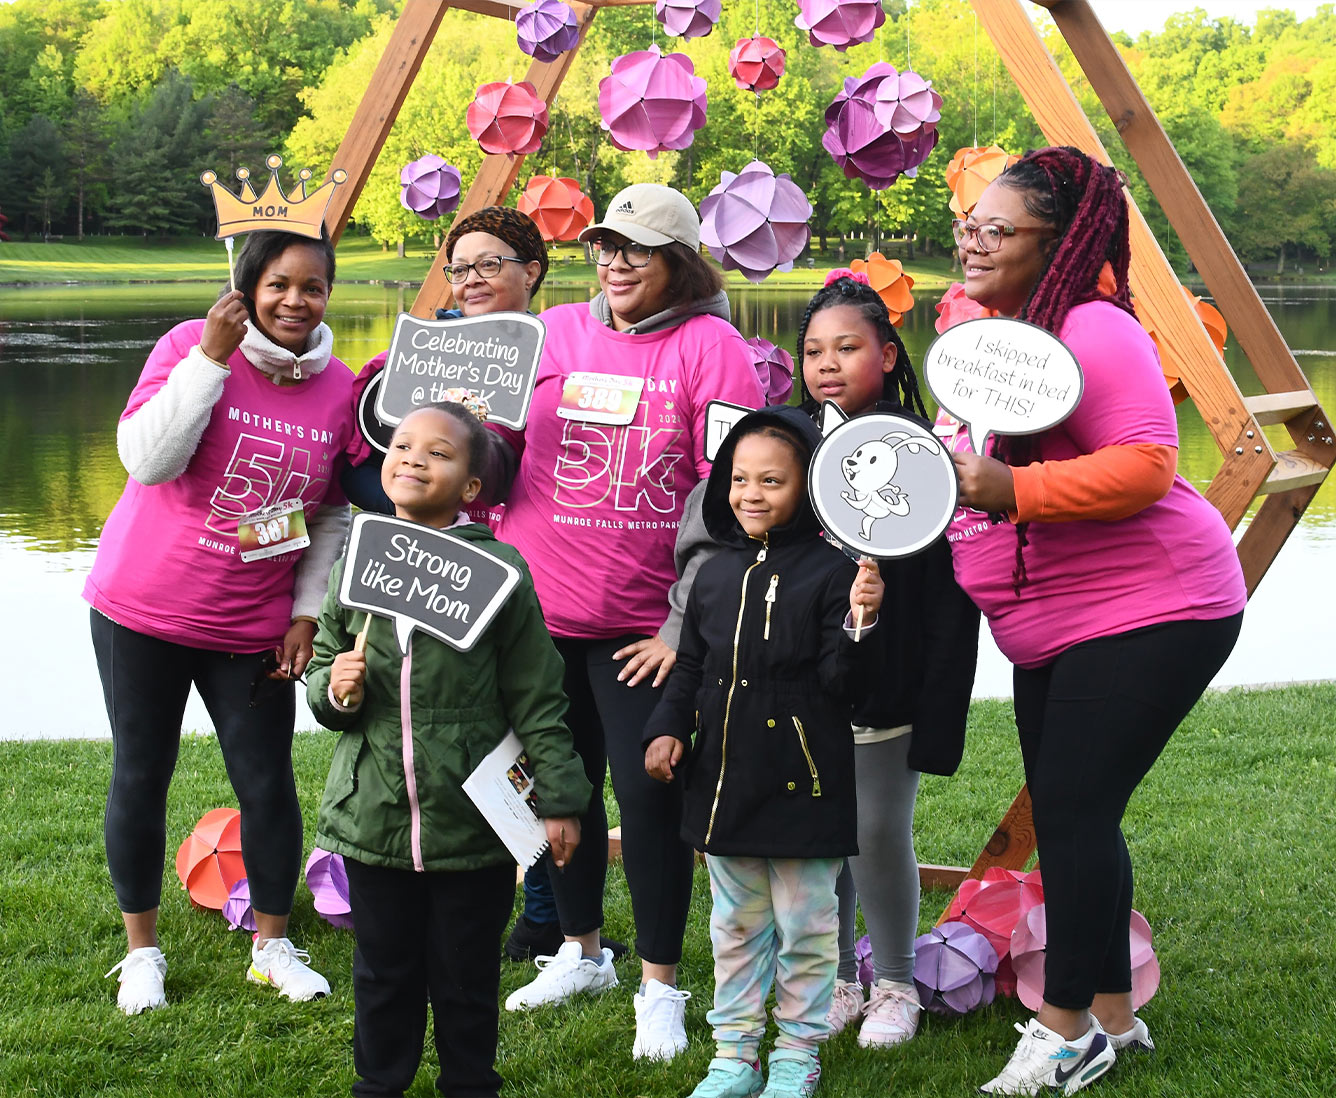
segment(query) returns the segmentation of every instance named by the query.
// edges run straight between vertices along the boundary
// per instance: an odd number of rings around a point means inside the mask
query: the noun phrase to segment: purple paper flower
[[[889,63],[880,62],[873,65],[859,78],[846,78],[843,88],[826,110],[825,119],[828,128],[821,142],[848,178],[860,178],[876,191],[891,186],[902,173],[912,178],[940,138],[936,128],[922,128],[915,134],[903,137],[877,119],[877,94],[884,81],[899,75]]]
[[[603,127],[616,147],[626,151],[644,151],[652,158],[662,151],[686,149],[691,143],[695,132],[706,123],[706,81],[696,75],[691,59],[683,54],[662,55],[656,44],[647,49],[616,57],[611,64],[611,74],[600,81],[598,103]]]
[[[305,868],[306,881],[313,895],[315,910],[333,926],[341,928],[350,928],[352,924],[349,900],[349,886],[342,856],[316,847],[312,851]]]
[[[794,383],[794,362],[791,355],[768,340],[758,336],[745,340],[753,355],[753,361],[765,398],[765,405],[778,405],[786,403],[792,391]],[[870,957],[870,943],[867,951]],[[867,940],[866,935],[860,943]]]
[[[875,94],[874,113],[880,123],[906,138],[916,134],[925,128],[934,128],[939,120],[943,98],[931,87],[931,83],[913,71],[896,72],[893,68],[890,74],[880,81]]]
[[[688,39],[709,35],[720,18],[722,0],[655,0],[655,16],[668,34]]]
[[[230,930],[244,929],[253,933],[258,929],[252,907],[248,879],[244,877],[234,883],[222,908],[222,914],[228,923]]]
[[[518,47],[525,53],[542,62],[551,62],[576,45],[579,37],[578,19],[573,9],[560,0],[536,0],[519,11],[516,17],[516,31]]]
[[[812,213],[812,206],[802,191],[787,174],[775,175],[770,167],[760,161],[753,161],[738,174],[727,172],[721,173],[721,182],[701,203],[701,240],[726,270],[740,270],[749,281],[760,282],[775,270],[791,270],[793,262],[810,240],[807,222]]]
[[[800,13],[794,22],[797,27],[808,32],[812,46],[832,46],[842,52],[852,45],[872,41],[878,28],[886,21],[880,0],[799,0]]]
[[[436,154],[427,154],[404,166],[400,172],[401,190],[400,201],[403,206],[426,220],[434,220],[453,211],[459,205],[461,189],[461,172]]]
[[[992,1002],[995,994],[994,974],[998,964],[997,954],[986,938],[962,922],[946,922],[915,939],[914,979],[922,1005],[937,1014],[963,1014]]]

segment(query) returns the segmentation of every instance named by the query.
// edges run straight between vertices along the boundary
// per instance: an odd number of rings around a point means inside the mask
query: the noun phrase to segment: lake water
[[[126,481],[115,450],[115,424],[151,346],[165,330],[180,319],[204,315],[217,289],[210,285],[0,289],[0,605],[5,609],[0,660],[8,669],[0,738],[104,737],[108,730],[88,633],[88,608],[79,595],[104,521]],[[1239,646],[1217,679],[1218,686],[1323,679],[1335,676],[1325,600],[1336,592],[1336,483],[1327,482],[1250,602]],[[1336,292],[1329,288],[1263,287],[1261,294],[1327,410],[1336,412]],[[411,302],[414,291],[341,284],[331,301],[329,318],[340,358],[357,365],[387,346],[396,315]],[[791,350],[807,294],[748,290],[734,295],[735,318],[744,336],[762,335]],[[1180,470],[1195,484],[1204,488],[1219,465],[1218,452],[1190,402],[1179,408]],[[1011,670],[984,629],[976,695],[1009,695]],[[909,315],[901,334],[916,363],[932,339],[935,293],[927,292]],[[1226,355],[1245,393],[1259,390],[1232,337]],[[192,695],[186,728],[209,728],[202,704]],[[539,307],[588,296],[582,291],[556,291],[539,299]],[[298,727],[314,727],[314,719],[302,712]]]

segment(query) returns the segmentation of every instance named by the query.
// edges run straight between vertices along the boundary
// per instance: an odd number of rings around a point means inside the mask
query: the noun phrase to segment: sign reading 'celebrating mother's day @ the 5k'
[[[466,388],[487,401],[489,421],[520,429],[525,423],[545,336],[545,326],[537,317],[522,312],[498,312],[480,316],[441,320],[424,320],[405,313],[398,315],[374,409],[378,418],[387,425],[396,425],[415,408],[445,401],[447,389]]]
[[[518,582],[521,574],[514,566],[450,534],[397,518],[361,511],[353,522],[338,598],[341,605],[392,618],[399,647],[406,655],[412,630],[419,629],[462,651],[470,649],[502,606]]]
[[[934,340],[923,358],[923,376],[936,401],[952,415],[967,424],[973,452],[983,455],[988,434],[1019,435],[1038,433],[1062,421],[1076,408],[1083,392],[1083,377],[1079,363],[1066,345],[1048,331],[1025,321],[999,317],[970,320],[949,328]]]

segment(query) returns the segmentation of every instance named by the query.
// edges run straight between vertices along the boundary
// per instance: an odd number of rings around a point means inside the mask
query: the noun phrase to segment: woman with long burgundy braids
[[[1178,441],[1174,412],[1153,344],[1131,313],[1128,289],[1128,212],[1121,173],[1070,147],[1031,151],[990,185],[967,220],[953,223],[968,297],[985,306],[1043,327],[1063,340],[1081,364],[1085,385],[1077,408],[1062,424],[1036,435],[999,440],[988,456],[971,453],[962,435],[954,453],[962,506],[948,532],[958,581],[985,614],[1001,651],[1013,662],[1015,713],[1043,871],[1048,925],[1044,1001],[1002,1072],[979,1089],[986,1094],[1034,1094],[1049,1087],[1070,1094],[1105,1074],[1119,1050],[1153,1048],[1146,1024],[1133,1014],[1128,930],[1133,891],[1132,866],[1119,825],[1129,798],[1236,643],[1246,596],[1237,555],[1223,518],[1176,471]]]

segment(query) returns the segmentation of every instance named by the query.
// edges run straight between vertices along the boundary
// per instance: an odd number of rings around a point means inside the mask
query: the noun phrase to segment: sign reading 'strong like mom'
[[[448,389],[464,388],[481,397],[488,405],[487,421],[519,429],[525,423],[545,335],[545,327],[537,317],[522,312],[500,312],[474,317],[427,321],[403,312],[397,319],[375,405],[376,417],[391,428],[419,406],[442,402]]]

